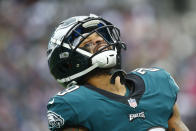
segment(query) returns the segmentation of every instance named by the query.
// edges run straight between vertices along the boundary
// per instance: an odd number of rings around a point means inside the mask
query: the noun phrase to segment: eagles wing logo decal
[[[50,128],[61,128],[64,124],[64,119],[59,115],[54,112],[50,111],[48,111],[47,115],[48,119],[48,123]]]

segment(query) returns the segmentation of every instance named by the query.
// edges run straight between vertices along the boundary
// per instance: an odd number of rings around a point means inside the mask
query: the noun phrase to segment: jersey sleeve
[[[180,89],[179,87],[172,76],[168,73],[168,78],[169,84],[174,95],[175,95],[175,96],[177,100],[177,95]]]
[[[48,112],[47,111],[48,123],[49,129],[52,131],[57,131],[64,128],[65,127],[73,125],[76,125],[77,121],[77,117],[75,116],[77,116],[70,104],[67,103],[63,98],[59,97],[54,97],[49,100],[51,101],[49,101],[47,106]]]

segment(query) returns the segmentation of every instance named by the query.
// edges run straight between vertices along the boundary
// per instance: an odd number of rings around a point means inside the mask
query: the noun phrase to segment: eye
[[[91,47],[93,43],[92,42],[88,42],[82,47],[86,48],[90,48],[90,45]]]
[[[90,52],[92,44],[92,42],[88,41],[90,42],[87,42],[81,47],[80,48],[86,51]]]

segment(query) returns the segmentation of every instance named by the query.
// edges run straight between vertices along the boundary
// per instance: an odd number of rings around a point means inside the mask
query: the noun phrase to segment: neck
[[[93,76],[86,82],[89,83],[89,84],[94,86],[96,87],[112,93],[123,96],[125,95],[126,91],[125,85],[122,85],[120,82],[120,77],[116,77],[115,82],[115,84],[112,84],[110,83],[111,75],[107,75],[103,74],[105,75]]]

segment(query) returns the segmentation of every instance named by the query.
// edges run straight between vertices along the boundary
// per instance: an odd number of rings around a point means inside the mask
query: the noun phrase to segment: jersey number
[[[62,96],[77,89],[80,87],[78,85],[74,85],[72,86],[67,88],[61,92],[57,93],[57,95]]]
[[[160,70],[157,68],[139,68],[135,70],[133,70],[143,75],[144,74],[148,71],[152,71],[152,72]]]
[[[166,129],[161,127],[154,127],[148,130],[149,131],[166,131]]]

